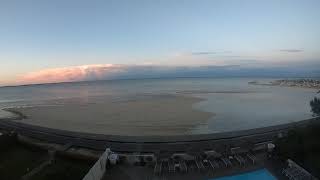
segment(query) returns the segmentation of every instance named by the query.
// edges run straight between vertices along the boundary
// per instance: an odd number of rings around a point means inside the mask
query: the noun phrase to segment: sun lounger
[[[246,165],[246,161],[247,162],[245,158],[241,155],[239,155],[239,156],[242,161],[244,165]]]
[[[157,160],[154,168],[154,174],[157,174],[158,173],[159,165]]]
[[[168,162],[168,166],[169,172],[175,172],[175,163],[174,165],[173,161],[169,160]]]
[[[203,164],[203,160],[202,162],[201,158],[197,158],[196,160],[198,163],[200,170],[205,170],[205,168]]]
[[[195,163],[198,170],[200,170],[200,166],[198,161],[196,160],[194,160]]]
[[[213,160],[212,162],[215,168],[220,168],[220,166],[217,160]]]
[[[211,163],[208,159],[204,159],[203,158],[202,163],[205,169],[214,169],[214,168]]]
[[[210,165],[210,166],[214,171],[215,168],[211,160],[209,159],[208,161]]]
[[[162,161],[156,161],[156,164],[154,168],[154,174],[161,174],[162,168]]]
[[[240,158],[238,157],[240,156],[235,155],[234,158],[236,159],[240,166],[244,165],[243,164]]]
[[[173,168],[174,172],[181,171],[181,166],[179,162],[174,162]]]
[[[182,160],[178,163],[180,163],[181,171],[186,172],[188,172],[188,169],[186,164],[184,160]]]
[[[239,164],[244,166],[246,163],[245,159],[240,155],[236,155],[234,156],[235,158],[239,163]]]
[[[256,157],[250,153],[248,153],[247,156],[252,162],[254,165],[256,162]]]
[[[222,157],[219,159],[224,163],[225,167],[228,167],[228,161],[227,163],[226,158]]]
[[[195,163],[195,160],[189,160],[187,161],[186,162],[186,163],[188,171],[193,171],[194,170],[198,171],[199,170],[199,166],[198,168],[196,161]]]
[[[227,163],[228,163],[228,165],[232,167],[233,164],[232,163],[229,158],[225,158]]]

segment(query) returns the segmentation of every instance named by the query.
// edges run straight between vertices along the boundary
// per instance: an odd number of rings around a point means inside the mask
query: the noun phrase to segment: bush
[[[315,97],[314,99],[310,101],[311,111],[316,116],[320,116],[320,98]]]

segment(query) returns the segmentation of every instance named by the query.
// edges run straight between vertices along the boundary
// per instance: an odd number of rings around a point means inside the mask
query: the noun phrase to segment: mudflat
[[[106,97],[99,97],[94,100],[89,100],[86,102],[70,101],[70,100],[52,105],[14,108],[14,110],[22,113],[28,117],[19,122],[46,127],[72,131],[93,133],[102,134],[125,135],[132,135],[136,136],[145,135],[174,135],[191,134],[191,130],[199,125],[206,124],[207,120],[215,114],[202,111],[193,108],[192,105],[202,100],[199,98],[171,95],[149,96],[113,101]]]

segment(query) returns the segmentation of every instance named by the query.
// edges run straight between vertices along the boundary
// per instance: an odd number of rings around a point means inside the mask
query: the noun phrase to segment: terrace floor
[[[103,180],[117,180],[121,179],[132,180],[182,180],[180,179],[189,180],[205,180],[219,177],[232,175],[252,171],[266,167],[265,163],[266,161],[266,153],[261,153],[256,155],[260,161],[254,164],[247,162],[245,166],[240,166],[236,161],[232,161],[232,167],[224,167],[221,161],[221,167],[213,169],[210,167],[208,167],[203,170],[195,169],[197,168],[188,167],[188,172],[169,172],[168,169],[164,169],[160,175],[154,175],[154,165],[137,166],[123,163],[113,166],[109,169],[107,169]]]

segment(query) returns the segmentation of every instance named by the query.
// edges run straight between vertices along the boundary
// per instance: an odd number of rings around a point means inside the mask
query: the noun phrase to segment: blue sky
[[[154,66],[240,65],[245,67],[270,66],[312,66],[318,64],[320,55],[320,1],[316,0],[271,0],[261,1],[257,0],[247,1],[236,0],[232,1],[204,0],[199,1],[191,0],[151,0],[147,1],[137,0],[98,1],[80,0],[57,0],[53,1],[45,0],[28,0],[24,1],[4,0],[0,2],[0,84],[15,82],[20,76],[45,69],[71,67],[95,64],[156,65]]]

